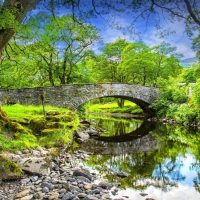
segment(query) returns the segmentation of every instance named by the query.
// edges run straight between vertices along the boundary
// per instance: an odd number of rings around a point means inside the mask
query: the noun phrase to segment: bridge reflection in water
[[[157,150],[159,146],[159,142],[152,136],[148,133],[151,131],[155,129],[156,125],[155,123],[144,121],[140,127],[133,131],[129,133],[121,134],[108,137],[109,136],[100,136],[96,138],[91,139],[81,144],[79,149],[82,150],[89,152],[95,155],[99,154],[100,155],[117,155],[122,154],[122,155],[126,154],[144,152],[152,151]],[[121,128],[122,131],[125,128]]]

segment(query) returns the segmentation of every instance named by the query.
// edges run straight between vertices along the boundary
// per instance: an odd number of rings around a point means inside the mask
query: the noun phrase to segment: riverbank
[[[176,121],[175,119],[171,118],[162,118],[152,117],[154,118],[149,118],[148,121],[158,122],[162,122],[164,124],[177,125],[181,125],[186,127],[190,127],[198,129],[200,129],[200,122],[194,122],[190,123],[186,122],[181,122],[181,123]]]
[[[92,171],[84,166],[83,165],[83,160],[89,160],[90,154],[84,151],[67,152],[73,142],[71,141],[66,147],[58,151],[59,148],[50,148],[38,147],[34,149],[26,149],[22,151],[15,151],[15,153],[2,153],[0,157],[4,157],[20,166],[23,171],[23,174],[15,177],[11,169],[11,175],[9,172],[7,177],[2,180],[0,178],[0,200],[32,200],[36,199],[38,200],[47,199],[70,200],[70,199],[77,200],[81,199],[84,200],[96,200],[100,199],[105,200],[123,200],[123,197],[119,198],[115,198],[112,194],[117,194],[118,189],[116,188],[118,184],[114,185],[102,179],[100,174],[96,171]]]
[[[123,113],[111,113],[97,112],[84,112],[83,114],[85,115],[90,114],[94,115],[109,116],[116,117],[131,118],[140,118],[142,119],[146,117],[142,114],[137,114]]]
[[[95,200],[102,199],[112,199],[110,194],[114,185],[112,185],[107,182],[103,181],[98,173],[85,168],[82,164],[82,160],[89,159],[89,154],[82,151],[78,151],[71,154],[63,152],[57,157],[52,157],[49,150],[41,148],[37,148],[36,150],[25,150],[22,152],[17,152],[17,154],[7,154],[6,156],[17,163],[21,162],[21,160],[24,160],[23,167],[26,165],[32,165],[35,159],[37,159],[38,163],[44,158],[50,158],[48,167],[44,165],[39,171],[30,167],[25,170],[23,176],[15,180],[0,181],[0,199],[3,200],[9,199],[10,200],[18,200],[49,199],[59,199],[63,200],[74,199],[90,199]],[[34,168],[37,168],[36,164]]]

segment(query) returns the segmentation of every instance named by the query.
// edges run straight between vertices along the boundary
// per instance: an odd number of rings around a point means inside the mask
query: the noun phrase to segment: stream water
[[[113,195],[117,198],[144,200],[150,198],[157,200],[173,200],[177,199],[186,200],[200,200],[200,131],[199,131],[176,125],[165,125],[160,123],[150,122],[132,118],[121,118],[101,116],[91,115],[84,115],[85,119],[91,122],[96,129],[102,129],[105,131],[98,137],[92,138],[80,145],[79,149],[89,152],[92,154],[89,160],[84,162],[85,165],[101,174],[103,178],[116,185],[120,190]],[[116,175],[120,172],[126,173],[128,176],[122,179]]]

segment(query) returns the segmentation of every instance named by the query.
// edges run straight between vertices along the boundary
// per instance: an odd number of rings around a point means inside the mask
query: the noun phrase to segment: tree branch
[[[190,22],[188,23],[192,23],[189,19],[189,18],[182,15],[178,13],[173,11],[172,9],[162,6],[158,4],[153,0],[151,0],[152,4],[153,4],[158,7],[162,9],[164,9],[171,13],[173,15],[179,17],[188,21]],[[186,1],[188,0],[183,0]],[[151,6],[152,8],[152,5]]]
[[[191,6],[188,0],[184,0],[185,3],[188,11],[190,15],[194,21],[194,22],[200,26],[200,21],[196,16],[193,11]]]

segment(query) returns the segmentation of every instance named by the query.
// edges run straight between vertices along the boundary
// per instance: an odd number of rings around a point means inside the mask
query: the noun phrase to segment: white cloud
[[[144,191],[143,192],[149,195],[145,196],[145,198],[140,195],[140,191],[135,191],[129,188],[128,188],[125,190],[123,190],[119,191],[117,196],[115,196],[115,198],[119,198],[124,196],[128,196],[129,198],[127,199],[132,199],[143,200],[146,198],[152,198],[156,200],[195,200],[199,200],[200,198],[200,194],[193,188],[188,187],[188,186],[181,185],[180,184],[178,188],[174,188],[167,192],[162,191],[151,186],[149,187]]]
[[[157,32],[153,27],[147,32],[143,34],[143,40],[146,44],[150,46],[157,45],[164,41],[169,43],[173,46],[177,47],[177,51],[178,53],[182,53],[185,57],[186,58],[195,57],[195,53],[191,48],[192,44],[192,40],[189,39],[185,32],[185,28],[183,22],[179,21],[181,22],[176,22],[170,25],[171,30],[176,30],[176,33],[172,34],[173,35],[166,36],[163,38],[158,37],[156,36]],[[163,23],[163,27],[165,24],[166,23]]]
[[[146,20],[137,20],[139,21],[135,24],[135,28],[134,31],[138,32],[140,29],[141,33],[141,39],[149,46],[159,45],[160,43],[164,41],[169,43],[173,46],[177,47],[177,52],[183,54],[185,59],[186,58],[194,57],[195,53],[191,48],[192,44],[192,40],[190,40],[185,32],[185,24],[181,21],[177,21],[171,24],[168,24],[164,21],[162,21],[160,25],[163,27],[170,28],[170,30],[174,30],[177,32],[173,34],[162,38],[158,36],[156,36],[158,32],[157,31],[155,27],[150,22],[146,25]],[[138,39],[137,35],[132,35],[126,31],[125,33],[123,30],[116,29],[114,26],[109,26],[105,20],[98,18],[97,23],[93,22],[101,31],[102,36],[105,43],[107,43],[116,41],[119,37],[127,39],[129,41],[133,41]],[[132,18],[128,16],[124,15],[114,17],[115,21],[119,23],[122,27],[123,28],[128,27],[129,27],[132,21]]]

